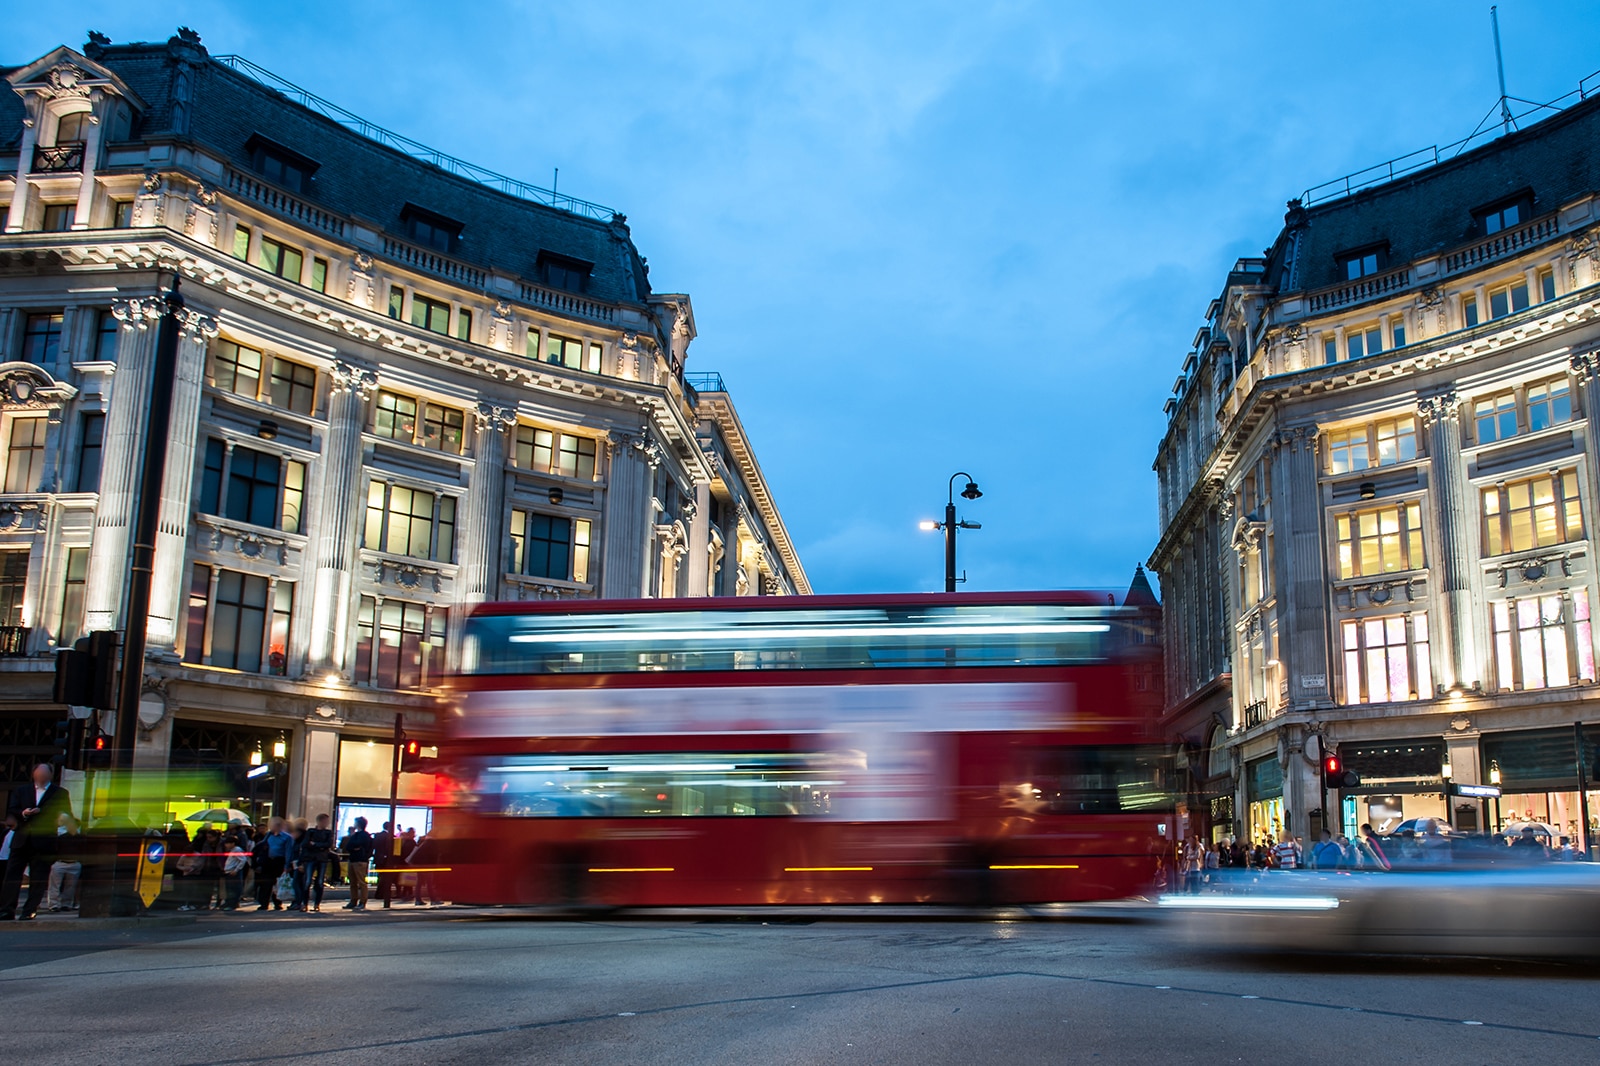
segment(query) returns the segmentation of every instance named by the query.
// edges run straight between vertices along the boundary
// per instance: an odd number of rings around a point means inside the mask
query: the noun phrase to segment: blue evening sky
[[[23,63],[62,43],[81,48],[88,26],[121,40],[164,40],[180,22],[198,30],[213,53],[238,53],[366,118],[457,156],[544,185],[559,166],[561,190],[625,211],[658,290],[691,293],[699,330],[688,368],[724,374],[816,590],[933,590],[942,582],[942,543],[916,523],[939,515],[950,473],[971,470],[987,494],[961,511],[985,527],[961,538],[970,589],[1123,586],[1158,536],[1152,459],[1164,427],[1163,404],[1206,307],[1236,256],[1260,254],[1279,230],[1285,200],[1330,178],[1469,133],[1498,98],[1487,3],[781,3],[214,3],[171,0],[158,8],[117,2],[24,5],[11,13],[2,63]],[[1600,66],[1600,7],[1509,0],[1499,6],[1511,94],[1553,100]]]

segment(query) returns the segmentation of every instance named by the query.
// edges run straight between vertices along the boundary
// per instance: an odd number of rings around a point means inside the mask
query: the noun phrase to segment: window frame
[[[63,337],[65,318],[64,308],[49,309],[25,309],[22,313],[22,337],[18,360],[41,366],[49,366],[59,362]],[[40,320],[44,320],[45,328],[36,330],[33,325]],[[43,348],[36,358],[34,351],[36,347]]]
[[[362,548],[393,556],[449,564],[454,562],[460,516],[460,497],[439,487],[419,487],[413,484],[374,477],[368,480],[363,516]],[[423,554],[413,550],[417,542],[417,524],[427,523],[427,551]],[[398,527],[396,517],[404,518],[404,535],[406,543],[398,550],[390,544]],[[406,494],[406,511],[396,511],[397,492]],[[425,515],[416,510],[417,500],[423,496],[430,501]]]
[[[78,493],[98,492],[102,471],[106,412],[97,410],[83,412],[80,419],[80,431],[77,460],[75,468],[74,488]],[[93,454],[92,479],[86,476],[90,469],[89,459]],[[93,483],[92,487],[84,487],[90,479]],[[93,432],[91,426],[98,427]]]
[[[1339,673],[1345,706],[1373,703],[1388,703],[1431,698],[1433,694],[1431,630],[1426,609],[1341,619],[1338,632]],[[1404,651],[1408,684],[1406,692],[1397,696],[1390,683],[1397,648]],[[1375,699],[1374,668],[1376,659],[1383,663],[1382,683],[1383,696]],[[1385,642],[1377,646],[1369,642],[1370,628],[1375,624],[1380,627]],[[1393,623],[1401,626],[1401,639],[1398,644],[1391,641]]]
[[[355,649],[351,662],[356,684],[378,689],[397,690],[432,687],[445,672],[450,615],[449,607],[385,596],[362,594],[356,600]],[[384,666],[385,631],[396,633],[392,678]],[[398,608],[398,627],[385,624],[384,609],[392,605]],[[407,650],[407,633],[417,634],[413,653]],[[407,670],[407,654],[415,654],[414,674]],[[418,619],[416,629],[407,628],[407,623],[412,616]]]
[[[1575,467],[1564,467],[1518,478],[1501,480],[1479,487],[1481,557],[1490,558],[1540,550],[1585,540],[1585,530],[1581,483]],[[1539,482],[1549,482],[1551,517],[1560,535],[1558,539],[1546,542],[1539,539],[1540,507],[1535,491]],[[1516,520],[1514,516],[1526,512],[1530,542],[1521,548],[1516,545]],[[1511,493],[1514,488],[1527,488],[1529,504],[1526,508],[1510,506]],[[1495,511],[1489,511],[1490,493],[1495,494]],[[1556,495],[1558,481],[1562,495]]]
[[[224,521],[296,535],[304,535],[305,499],[307,492],[308,463],[283,452],[265,450],[218,436],[208,436],[199,455],[199,489],[194,495],[193,506],[196,513]],[[271,514],[275,516],[274,524],[266,525],[252,521],[250,511],[257,498],[253,489],[244,506],[246,517],[236,517],[229,511],[234,500],[235,480],[256,486],[268,484],[265,480],[235,469],[235,452],[245,451],[253,456],[276,460],[278,471]]]
[[[1552,376],[1500,387],[1472,398],[1473,443],[1478,446],[1500,443],[1517,437],[1540,433],[1570,424],[1579,417],[1576,400],[1576,391],[1570,374],[1557,374]],[[1550,404],[1551,420],[1546,426],[1533,426],[1535,402]],[[1495,436],[1486,437],[1483,432],[1486,416],[1481,410],[1486,402],[1494,402],[1493,417]],[[1547,389],[1548,400],[1534,402],[1529,396],[1537,389]],[[1513,427],[1509,432],[1502,432],[1507,418],[1512,419]],[[1556,414],[1564,405],[1566,417],[1556,418]],[[1504,402],[1509,396],[1510,404]]]
[[[1346,581],[1427,569],[1426,534],[1420,497],[1387,502],[1379,506],[1337,511],[1333,525],[1335,569],[1339,580]],[[1370,538],[1361,531],[1361,519],[1373,517],[1378,522],[1373,537],[1377,542],[1377,568],[1369,574],[1363,564],[1363,544]],[[1395,537],[1400,565],[1392,569],[1385,566],[1385,538]],[[1396,530],[1384,531],[1383,518],[1390,511],[1396,512]]]
[[[11,417],[6,423],[4,481],[0,488],[5,494],[33,494],[38,493],[49,445],[49,418],[44,415],[29,415],[19,414]],[[27,442],[18,442],[19,429],[26,426],[35,439]],[[26,456],[25,468],[18,466],[18,460]]]
[[[319,373],[316,367],[290,359],[263,349],[257,349],[225,337],[220,337],[212,342],[207,371],[207,384],[220,392],[271,407],[277,410],[309,417],[315,417]],[[238,389],[241,362],[239,355],[247,351],[257,358],[258,365],[253,368],[255,384],[254,393]],[[217,368],[231,365],[232,384],[223,384]],[[286,382],[286,403],[278,402],[278,381]],[[294,405],[301,397],[305,402],[305,410]],[[223,358],[227,348],[232,348],[232,358]]]
[[[510,513],[509,537],[510,547],[508,574],[536,579],[561,581],[584,585],[589,584],[594,558],[593,519],[585,516],[541,510],[535,507],[513,506]],[[565,538],[559,540],[552,536],[537,537],[538,542],[550,546],[561,544],[564,554],[564,571],[559,574],[531,570],[535,557],[530,549],[535,541],[531,525],[534,519],[541,519],[548,524],[565,523]],[[552,548],[546,548],[543,555],[546,571],[551,560]]]
[[[1346,284],[1383,273],[1388,267],[1388,242],[1379,242],[1336,253],[1335,258],[1340,268],[1341,282]]]
[[[593,482],[599,478],[601,452],[599,439],[585,435],[528,423],[518,423],[513,432],[511,454],[512,465],[516,469],[586,482]],[[562,457],[570,452],[573,456],[573,473],[566,473]],[[543,465],[537,464],[541,451],[548,455],[548,461]],[[544,443],[540,442],[541,433],[550,439]],[[569,450],[566,445],[570,440],[576,446]],[[587,477],[583,472],[586,466],[590,469]],[[590,451],[583,450],[586,443]]]
[[[1339,476],[1414,462],[1423,457],[1419,428],[1415,416],[1398,414],[1391,417],[1373,419],[1363,423],[1328,429],[1323,433],[1326,441],[1325,472],[1331,476]],[[1358,433],[1360,448],[1366,460],[1363,466],[1349,465],[1340,470],[1337,460],[1341,448],[1354,454]],[[1392,426],[1395,431],[1393,435],[1396,458],[1388,462],[1382,460],[1382,443],[1385,439],[1383,431]],[[1410,455],[1403,454],[1405,450],[1401,442],[1410,437]],[[1349,442],[1341,446],[1340,439]],[[1408,427],[1410,432],[1401,432]]]
[[[183,661],[191,664],[271,676],[286,676],[297,581],[199,562],[192,565],[183,632]],[[225,609],[233,623],[233,662],[217,662],[216,639]],[[256,616],[255,640],[245,666],[239,665],[244,646],[239,637],[249,622],[249,615]],[[224,582],[237,577],[238,599],[223,599]],[[260,588],[260,604],[245,602],[246,589]]]
[[[304,250],[263,233],[257,243],[254,265],[259,269],[297,285],[302,284],[307,256]],[[294,262],[294,272],[289,272],[291,257]]]
[[[1592,607],[1586,586],[1491,601],[1489,605],[1490,658],[1493,664],[1495,686],[1500,691],[1528,691],[1575,686],[1596,680]],[[1564,682],[1552,684],[1550,634],[1553,629],[1561,633],[1560,651],[1567,677]],[[1530,637],[1539,644],[1538,683],[1530,686],[1528,656]],[[1552,622],[1545,618],[1546,610],[1551,600],[1559,602],[1559,616]],[[1523,607],[1532,604],[1534,625],[1525,625]]]

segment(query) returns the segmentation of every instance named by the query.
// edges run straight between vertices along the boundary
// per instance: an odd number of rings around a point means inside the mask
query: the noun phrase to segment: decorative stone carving
[[[152,171],[147,171],[142,182],[142,189],[146,195],[155,195],[160,189],[163,182],[163,178],[158,172]]]
[[[91,97],[92,87],[83,83],[94,80],[92,75],[76,65],[69,62],[59,64],[53,67],[46,73],[44,85],[35,90],[43,97],[57,99],[87,99]]]
[[[1417,402],[1418,413],[1425,427],[1437,422],[1456,422],[1459,417],[1459,398],[1453,389],[1445,392],[1419,398]]]
[[[181,335],[195,342],[202,344],[219,333],[219,324],[213,316],[202,313],[190,308],[184,308],[177,314]]]
[[[112,302],[113,317],[120,322],[125,330],[146,329],[153,323],[159,321],[166,309],[165,297],[153,296]]]
[[[330,386],[334,392],[352,392],[364,399],[378,386],[378,376],[376,371],[338,359],[329,370]]]
[[[1589,259],[1591,276],[1595,270],[1600,269],[1600,231],[1592,229],[1568,241],[1566,255],[1570,279],[1575,283],[1579,282],[1577,269],[1582,260]]]
[[[1580,387],[1596,377],[1597,368],[1600,368],[1600,349],[1573,354],[1569,361],[1571,369]]]
[[[486,401],[479,401],[474,410],[475,419],[480,429],[507,429],[516,424],[517,416],[515,408],[505,407],[492,404]]]

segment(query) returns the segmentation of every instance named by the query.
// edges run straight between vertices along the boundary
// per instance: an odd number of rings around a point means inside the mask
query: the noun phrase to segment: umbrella
[[[185,822],[207,822],[230,823],[235,821],[250,824],[250,817],[246,813],[234,808],[211,808],[194,813],[184,818]]]

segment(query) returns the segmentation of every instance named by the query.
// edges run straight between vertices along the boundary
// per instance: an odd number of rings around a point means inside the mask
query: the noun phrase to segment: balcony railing
[[[720,374],[716,372],[699,372],[697,373],[685,373],[683,377],[684,383],[693,394],[716,392],[724,394],[728,391]]]
[[[476,290],[483,289],[487,276],[485,271],[425,249],[383,236],[383,255],[401,264],[451,281]]]
[[[1263,699],[1246,705],[1244,709],[1244,728],[1249,729],[1261,725],[1274,716],[1267,700]]]
[[[243,172],[230,168],[228,172],[228,187],[230,191],[276,212],[338,237],[343,238],[346,226],[343,220],[323,210],[285,193]]]
[[[1387,273],[1366,277],[1313,293],[1309,297],[1310,312],[1320,314],[1343,307],[1385,297],[1409,287],[1411,283],[1411,272],[1409,267],[1402,267]]]
[[[608,305],[567,292],[525,282],[520,285],[520,295],[523,302],[568,316],[609,323],[615,319],[615,310]]]
[[[75,172],[83,170],[85,154],[85,142],[69,142],[60,145],[48,147],[40,145],[35,145],[32,167],[33,173]]]
[[[18,657],[26,655],[29,635],[31,631],[31,627],[16,625],[0,626],[0,657]]]
[[[1546,242],[1558,235],[1557,217],[1553,214],[1535,220],[1520,228],[1502,231],[1472,246],[1446,255],[1444,261],[1444,271],[1447,275],[1463,272],[1519,253],[1532,246]]]

